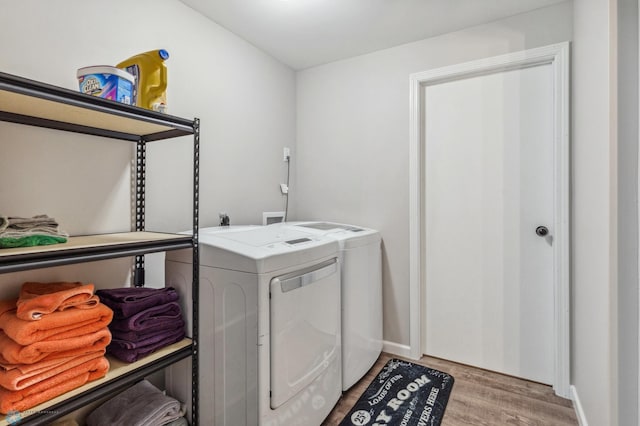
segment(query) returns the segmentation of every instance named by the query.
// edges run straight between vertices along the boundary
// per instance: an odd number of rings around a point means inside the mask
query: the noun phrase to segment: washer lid
[[[380,244],[381,240],[379,232],[372,229],[352,225],[327,222],[301,222],[297,223],[290,223],[294,226],[299,227],[298,229],[309,229],[309,231],[317,235],[323,235],[337,239],[340,243],[342,249],[349,249],[371,244]]]
[[[233,232],[251,229],[255,228],[261,225],[231,225],[227,226],[220,226],[200,228],[199,231],[199,237],[205,234],[209,234],[223,232]],[[186,231],[191,235],[192,231]]]
[[[272,225],[235,231],[200,234],[199,241],[201,247],[200,254],[200,265],[205,266],[216,267],[244,272],[259,273],[272,272],[324,258],[337,255],[339,246],[335,240],[319,235],[310,234],[286,227]]]
[[[312,222],[308,223],[299,224],[298,226],[319,230],[325,230],[323,231],[334,230],[348,230],[354,232],[359,232],[364,229],[354,226],[350,225],[333,223],[329,222]]]

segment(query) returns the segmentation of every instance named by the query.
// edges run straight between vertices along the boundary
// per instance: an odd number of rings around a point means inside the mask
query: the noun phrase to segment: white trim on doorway
[[[410,182],[409,186],[410,196],[410,339],[409,350],[411,358],[418,359],[422,356],[422,327],[424,272],[423,267],[423,183],[424,169],[422,140],[423,134],[423,95],[425,86],[486,74],[547,64],[552,65],[554,84],[554,208],[554,227],[556,237],[554,247],[554,324],[555,332],[554,341],[555,367],[553,389],[559,396],[570,398],[570,301],[569,178],[570,172],[569,147],[569,42],[557,44],[412,74],[410,78]]]

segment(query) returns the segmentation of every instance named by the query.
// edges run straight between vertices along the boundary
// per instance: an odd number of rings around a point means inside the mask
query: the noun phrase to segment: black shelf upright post
[[[192,362],[192,425],[199,425],[199,415],[198,411],[199,401],[199,345],[198,338],[199,316],[198,305],[199,307],[199,161],[200,139],[200,120],[196,117],[193,122],[194,138],[193,189],[193,247],[192,251],[193,255],[192,288],[192,319],[193,323],[192,338],[193,349]]]
[[[146,173],[146,142],[144,137],[141,137],[136,144],[136,163],[135,206],[136,223],[135,228],[136,231],[145,231],[145,195]],[[145,283],[145,275],[144,255],[137,255],[135,258],[134,283],[134,287],[143,287]]]

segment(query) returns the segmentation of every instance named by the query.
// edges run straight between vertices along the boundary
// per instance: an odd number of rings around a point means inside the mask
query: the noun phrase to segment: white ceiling
[[[477,25],[564,1],[560,0],[180,0],[184,3],[296,70],[379,50]]]

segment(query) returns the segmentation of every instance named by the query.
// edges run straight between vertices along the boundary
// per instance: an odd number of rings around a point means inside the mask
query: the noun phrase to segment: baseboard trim
[[[571,397],[578,420],[580,426],[589,426],[581,403],[578,394],[576,387],[574,385],[570,385],[570,391]]]
[[[410,346],[387,341],[383,341],[383,346],[382,351],[388,353],[395,355],[407,358],[414,359],[416,358],[411,356],[411,350]]]

